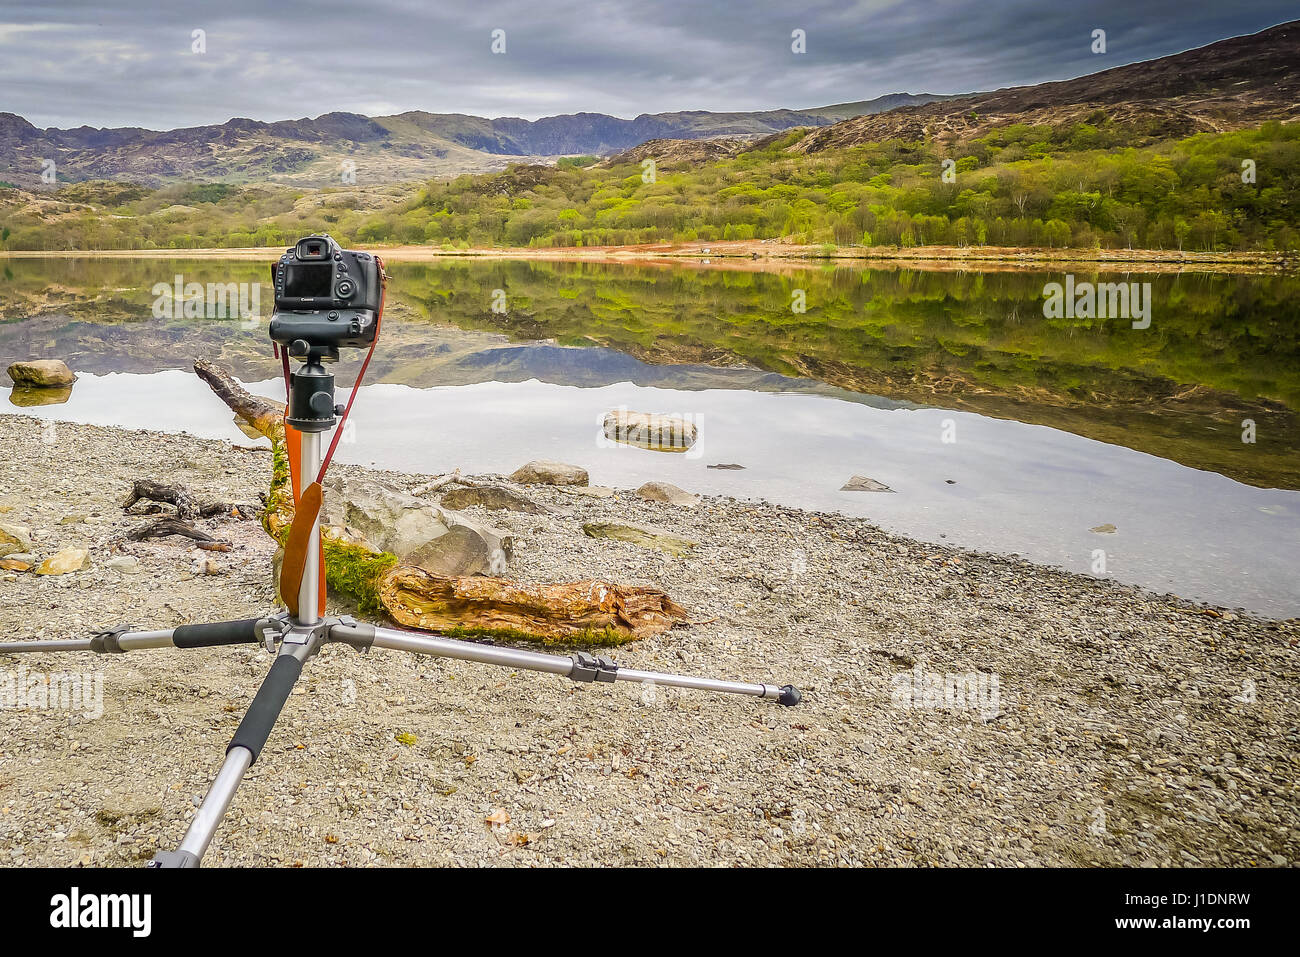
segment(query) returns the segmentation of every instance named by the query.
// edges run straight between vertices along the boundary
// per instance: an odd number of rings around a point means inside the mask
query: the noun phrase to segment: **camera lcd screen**
[[[330,298],[333,268],[329,262],[319,264],[294,264],[285,266],[284,296],[291,298]]]

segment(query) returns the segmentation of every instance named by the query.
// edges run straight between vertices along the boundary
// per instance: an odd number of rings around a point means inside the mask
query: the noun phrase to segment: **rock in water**
[[[48,387],[16,386],[10,391],[9,400],[12,405],[19,407],[33,407],[62,404],[67,402],[71,398],[72,390],[71,386],[59,387]]]
[[[685,556],[697,543],[663,530],[628,523],[608,522],[589,522],[583,525],[584,535],[595,538],[605,538],[627,542],[667,552],[679,557]]]
[[[81,570],[87,563],[89,556],[89,550],[80,548],[64,548],[43,562],[35,569],[35,574],[42,575],[61,575]]]
[[[491,510],[506,510],[534,514],[546,514],[549,510],[521,495],[501,486],[480,486],[478,487],[460,487],[452,489],[443,494],[440,504],[444,507],[455,510],[478,506]]]
[[[545,460],[535,460],[522,466],[509,476],[510,481],[522,484],[541,484],[563,486],[587,486],[590,479],[586,470],[577,466]]]
[[[1113,524],[1109,523],[1105,523],[1105,524],[1090,528],[1090,532],[1101,534],[1112,534],[1117,531],[1117,527]]]
[[[0,556],[16,553],[25,553],[32,551],[31,531],[28,527],[11,524],[0,524]]]
[[[718,464],[708,465],[707,468],[717,470],[745,470],[746,467],[742,465],[734,463],[720,463]]]
[[[15,385],[42,388],[71,386],[77,377],[63,361],[54,359],[36,360],[14,362],[8,368],[8,373]]]
[[[840,491],[861,491],[884,492],[894,492],[893,489],[873,479],[855,474],[846,484],[841,487]]]
[[[615,410],[606,414],[603,421],[603,430],[605,437],[613,441],[654,451],[685,452],[695,444],[698,434],[696,425],[682,418],[664,415],[623,410]]]
[[[636,494],[644,500],[662,502],[679,506],[692,507],[699,503],[700,496],[687,492],[676,486],[665,482],[652,481],[644,484],[638,489]]]

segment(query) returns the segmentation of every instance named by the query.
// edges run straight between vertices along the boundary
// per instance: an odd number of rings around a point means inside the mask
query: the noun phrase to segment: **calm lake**
[[[1073,282],[1150,283],[1150,326],[1136,329],[1129,318],[1046,318],[1043,285],[1066,280],[1063,272],[826,268],[751,269],[449,260],[392,264],[384,333],[339,459],[405,471],[509,471],[533,457],[559,459],[588,467],[593,483],[627,487],[658,478],[695,491],[857,514],[911,537],[1000,552],[1280,618],[1300,612],[1300,276],[1075,272]],[[199,355],[224,363],[254,391],[284,398],[264,326],[272,307],[265,263],[213,260],[0,259],[0,359],[62,357],[81,377],[67,397],[4,392],[0,410],[53,419],[178,431],[248,443],[224,406],[187,370]],[[699,442],[684,456],[629,448],[603,440],[601,418],[619,407],[687,416],[699,427]],[[155,317],[155,284],[174,285],[242,282],[259,297],[261,318]],[[885,483],[893,493],[839,490],[855,474]],[[352,354],[335,371],[342,386],[350,386],[361,356]]]

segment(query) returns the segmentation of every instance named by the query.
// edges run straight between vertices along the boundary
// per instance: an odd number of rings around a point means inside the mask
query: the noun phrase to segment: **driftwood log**
[[[176,509],[176,518],[182,521],[220,516],[228,516],[240,519],[250,519],[254,511],[250,506],[221,502],[199,503],[189,488],[180,484],[169,485],[149,480],[138,479],[133,482],[132,489],[120,507],[127,512],[140,501],[172,504]]]
[[[554,644],[617,644],[659,633],[688,619],[687,611],[657,588],[625,586],[600,579],[532,586],[489,576],[443,577],[404,563],[392,553],[378,552],[342,537],[337,529],[323,527],[321,537],[328,585],[334,592],[355,602],[363,613],[383,614],[401,626],[455,635],[482,635]],[[276,542],[283,544],[295,514],[282,408],[249,393],[224,370],[202,358],[194,363],[194,371],[237,416],[271,441],[273,466],[270,484],[261,517],[263,527]],[[454,474],[446,484],[473,484]]]
[[[227,551],[229,546],[190,524],[175,517],[165,517],[130,531],[125,538],[131,541],[143,541],[149,539],[179,536],[193,540],[198,547],[210,550],[223,550],[220,546],[224,546]]]

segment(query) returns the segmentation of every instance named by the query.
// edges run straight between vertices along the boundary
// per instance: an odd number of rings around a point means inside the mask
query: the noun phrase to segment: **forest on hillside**
[[[956,147],[897,139],[816,153],[791,150],[808,131],[794,131],[737,154],[703,163],[639,161],[602,165],[587,157],[550,167],[517,165],[505,171],[419,185],[302,190],[278,186],[178,185],[156,190],[127,184],[96,182],[69,184],[33,203],[17,190],[0,188],[0,247],[11,249],[176,248],[279,246],[310,232],[328,231],[347,244],[424,244],[446,248],[603,246],[665,241],[704,241],[789,238],[799,243],[845,246],[981,246],[1287,251],[1300,249],[1300,189],[1293,172],[1300,167],[1300,125],[1269,121],[1251,129],[1166,140],[1096,116],[1093,123],[1005,126]]]

